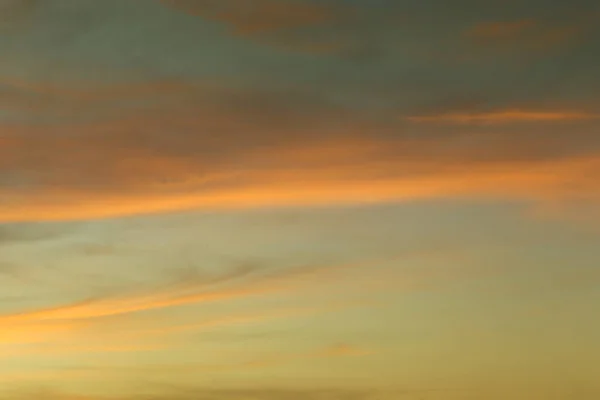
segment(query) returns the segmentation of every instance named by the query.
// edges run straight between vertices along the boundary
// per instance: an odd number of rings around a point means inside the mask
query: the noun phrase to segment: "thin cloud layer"
[[[439,15],[427,8],[381,0],[367,7],[350,1],[314,2],[310,1],[156,2],[135,5],[107,0],[101,3],[85,1],[75,3],[47,2],[43,6],[25,1],[5,3],[7,8],[36,14],[36,24],[17,37],[2,37],[8,51],[0,75],[3,88],[0,145],[0,221],[25,221],[98,218],[179,210],[397,201],[409,199],[496,196],[518,199],[595,198],[597,190],[587,174],[594,170],[598,153],[596,59],[590,47],[597,34],[594,7],[582,1],[573,6],[550,4],[542,16],[534,5],[505,4],[507,17],[469,1],[469,10],[438,5]],[[451,61],[434,49],[472,53],[473,40],[525,43],[530,40],[542,42],[565,27],[578,27],[578,40],[560,45],[560,53],[525,62],[514,59]],[[280,40],[322,44],[331,38],[348,44],[353,50],[337,58],[291,54],[269,46],[254,46],[214,26],[215,19],[245,37],[261,37],[261,44]],[[502,179],[504,189],[488,183],[495,179]],[[59,16],[78,17],[64,21]]]
[[[334,3],[323,3],[299,0],[274,1],[270,0],[231,0],[223,1],[163,0],[163,4],[190,15],[224,24],[233,35],[252,40],[268,46],[272,46],[289,51],[318,54],[335,54],[347,51],[347,47],[353,44],[351,34],[345,30],[341,33],[335,29],[355,19],[354,8]]]
[[[342,285],[345,281],[344,272],[361,267],[359,263],[355,265],[320,265],[273,269],[267,267],[234,269],[212,276],[199,273],[197,277],[189,277],[148,287],[123,289],[84,300],[76,300],[52,307],[42,307],[26,310],[5,312],[0,315],[0,346],[15,350],[3,352],[3,357],[10,357],[12,353],[16,355],[51,355],[69,352],[94,353],[104,349],[108,352],[131,352],[158,349],[163,345],[177,343],[174,338],[200,332],[223,329],[255,324],[271,320],[291,318],[304,318],[324,313],[333,313],[365,305],[358,301],[334,300],[314,306],[277,308],[205,318],[195,322],[160,324],[160,318],[151,312],[185,306],[208,306],[221,303],[258,300],[274,296],[287,296],[316,289],[326,289],[330,295],[335,295],[336,289],[331,287],[331,283]],[[77,344],[80,338],[85,338],[85,343]],[[110,341],[110,346],[106,346],[106,340]]]
[[[489,112],[473,113],[452,113],[422,116],[414,116],[408,117],[408,120],[415,122],[453,123],[460,124],[478,123],[485,124],[504,124],[518,122],[553,122],[587,120],[600,118],[599,115],[578,111],[551,111],[521,110],[515,109],[513,110],[501,110]]]
[[[201,16],[231,25],[236,34],[254,34],[300,28],[329,22],[333,17],[331,7],[309,2],[298,1],[246,0],[206,1],[172,0],[163,0],[164,4],[194,15]]]
[[[438,198],[499,198],[540,202],[595,201],[599,190],[590,175],[598,169],[598,105],[593,55],[587,47],[596,35],[593,10],[549,6],[547,15],[536,16],[532,7],[509,5],[511,18],[498,18],[473,4],[473,16],[458,8],[439,8],[454,18],[423,24],[430,11],[418,6],[403,6],[382,0],[368,7],[347,1],[316,2],[299,0],[287,2],[158,2],[134,6],[119,2],[48,3],[35,9],[39,26],[24,31],[21,38],[4,38],[9,49],[22,48],[22,53],[7,53],[7,64],[0,71],[4,112],[0,119],[0,221],[9,222],[88,219],[190,210],[371,203]],[[565,44],[562,56],[546,66],[543,58],[530,64],[504,58],[500,64],[484,60],[432,62],[433,48],[456,50],[457,54],[472,45],[464,40],[486,40],[523,43],[525,36],[547,35],[564,26],[585,26],[578,42]],[[325,44],[324,34],[351,44],[353,50],[341,57],[294,55],[269,46],[254,46],[215,27],[211,19],[230,26],[238,35],[276,40],[287,35]],[[70,61],[41,68],[41,60],[46,60],[44,41],[57,45],[57,58]],[[63,25],[51,15],[80,15],[88,24]],[[24,55],[41,58],[39,62],[28,61],[24,73],[15,72]],[[197,46],[192,38],[217,38]]]
[[[596,22],[588,16],[575,23],[569,24],[555,24],[529,19],[525,19],[512,21],[484,22],[477,24],[466,32],[466,36],[478,45],[498,50],[507,50],[512,51],[516,50],[548,53],[564,47],[579,39],[587,31],[588,25]]]
[[[188,85],[155,85],[132,88],[128,103],[134,108],[122,116],[96,120],[97,100],[121,98],[122,87],[96,93],[77,92],[60,97],[80,107],[78,113],[93,120],[68,123],[64,116],[47,125],[19,124],[5,125],[2,140],[0,168],[4,171],[0,217],[4,221],[67,220],[208,208],[234,208],[398,201],[437,197],[486,196],[531,200],[595,199],[599,190],[588,174],[598,168],[598,138],[595,134],[597,115],[588,111],[567,110],[505,110],[465,113],[454,112],[399,118],[391,113],[380,115],[357,111],[300,91],[229,90]],[[472,131],[457,131],[452,125],[473,124]],[[424,123],[434,123],[439,126],[431,130]],[[51,103],[43,109],[54,112]],[[146,105],[135,104],[145,97]],[[88,105],[80,99],[93,99]],[[503,186],[491,183],[501,179]]]
[[[334,271],[345,266],[325,266],[320,268],[316,267],[301,268],[297,271],[293,270],[276,273],[263,279],[255,284],[251,279],[250,284],[235,285],[230,288],[218,288],[223,283],[220,279],[215,282],[198,282],[188,281],[173,285],[168,285],[163,289],[156,289],[146,292],[104,297],[86,300],[69,305],[46,309],[0,316],[0,322],[17,322],[90,319],[114,316],[189,304],[194,304],[229,300],[280,292],[287,292],[299,286],[306,285],[306,281],[299,278],[297,273],[310,275],[324,273],[321,280],[328,276],[327,272]],[[216,289],[211,289],[210,285],[217,285]],[[287,277],[288,273],[292,278]]]

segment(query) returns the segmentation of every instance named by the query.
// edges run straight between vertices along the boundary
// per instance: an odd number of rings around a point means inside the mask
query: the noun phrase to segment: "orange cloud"
[[[334,18],[333,10],[329,7],[312,3],[290,0],[222,0],[217,2],[188,0],[161,0],[164,4],[194,15],[225,23],[233,27],[235,33],[245,35],[299,28],[324,23]]]
[[[466,31],[465,36],[470,40],[479,45],[484,46],[489,49],[495,49],[533,51],[549,51],[564,46],[579,38],[593,22],[584,17],[580,22],[563,25],[553,25],[547,22],[531,19],[524,19],[508,21],[500,21],[484,22],[477,24]]]
[[[508,109],[486,112],[462,113],[445,113],[432,115],[416,116],[406,117],[410,122],[424,122],[441,123],[464,124],[480,123],[483,124],[502,124],[518,122],[549,122],[574,121],[598,119],[600,115],[586,112],[576,111],[556,111]]]
[[[354,204],[468,196],[499,197],[523,199],[597,198],[600,189],[590,174],[600,169],[600,158],[594,156],[570,157],[541,161],[471,162],[452,164],[436,169],[446,164],[443,157],[437,160],[402,160],[387,158],[390,150],[383,142],[375,153],[362,150],[346,157],[342,155],[338,158],[325,152],[310,163],[295,163],[280,159],[281,151],[274,150],[271,159],[262,159],[264,167],[252,168],[253,162],[248,163],[242,168],[195,177],[193,173],[195,166],[185,164],[170,171],[174,178],[189,176],[176,190],[162,189],[160,184],[143,186],[136,191],[122,193],[57,187],[40,190],[26,196],[5,189],[3,195],[5,206],[0,209],[0,221],[42,221],[87,219],[199,209],[227,209],[280,206],[306,206],[336,204]],[[137,171],[141,182],[153,170],[168,172],[169,164],[161,169],[162,161],[140,160],[122,164],[124,176],[118,178],[134,179],[132,172]],[[320,154],[319,146],[315,144],[315,149],[306,151]]]
[[[192,15],[225,24],[231,31],[235,35],[256,40],[262,43],[284,49],[310,53],[333,53],[349,47],[348,38],[340,38],[339,32],[334,32],[323,28],[337,21],[345,19],[349,14],[348,9],[299,0],[231,0],[209,1],[181,0],[162,0],[163,4]]]
[[[45,323],[38,321],[29,321],[26,323],[12,323],[12,321],[0,321],[0,346],[9,346],[28,345],[41,343],[58,338],[65,338],[72,334],[83,330],[91,326],[90,322],[73,321],[57,323]]]
[[[561,109],[507,109],[470,113],[446,113],[385,119],[353,112],[302,92],[266,92],[194,86],[166,82],[94,91],[61,89],[63,105],[85,103],[81,113],[90,113],[90,120],[67,123],[59,118],[55,123],[40,126],[23,124],[3,125],[0,140],[0,220],[5,222],[91,219],[198,209],[222,209],[352,204],[470,196],[496,196],[530,200],[573,198],[597,198],[598,184],[589,179],[589,173],[598,169],[597,153],[582,144],[596,140],[592,132],[582,131],[566,135],[556,132],[540,133],[558,122],[596,123],[599,115],[584,111]],[[484,132],[468,137],[454,131],[431,140],[428,133],[414,134],[425,122],[440,125],[509,125],[523,130],[504,133]],[[121,97],[123,93],[130,93],[127,101],[135,105],[139,99],[149,97],[150,108],[113,115],[112,119],[94,120],[92,109]],[[28,89],[47,96],[55,90],[50,87],[34,85]],[[562,153],[562,149],[575,144],[580,152]],[[51,114],[56,110],[45,108],[43,101],[37,107]]]
[[[514,39],[524,34],[538,25],[537,21],[530,19],[523,19],[514,21],[492,22],[481,23],[474,26],[467,34],[467,35],[476,39],[484,39],[488,40],[501,39]]]

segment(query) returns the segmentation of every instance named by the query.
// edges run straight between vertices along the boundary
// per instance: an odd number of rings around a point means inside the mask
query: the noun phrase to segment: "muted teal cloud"
[[[452,7],[430,2],[376,3],[338,2],[320,3],[319,7],[333,6],[340,13],[322,22],[321,32],[313,39],[319,44],[324,40],[319,35],[338,34],[340,41],[352,43],[357,54],[308,54],[275,46],[253,39],[255,35],[233,35],[223,23],[179,12],[155,1],[137,1],[128,2],[58,1],[31,3],[28,17],[32,22],[1,38],[4,50],[3,74],[9,86],[15,79],[41,83],[73,81],[83,84],[130,80],[138,81],[174,79],[226,82],[230,85],[258,86],[263,89],[300,86],[345,103],[398,108],[430,107],[442,101],[457,102],[467,98],[492,107],[531,101],[589,101],[595,90],[593,45],[598,34],[593,3],[539,6],[504,3],[489,7],[472,3]],[[508,42],[508,49],[481,46],[471,42],[465,34],[481,23],[509,23],[524,19],[536,20],[540,28]],[[564,27],[575,27],[574,35],[542,51],[518,47],[532,39],[526,35],[543,35]],[[22,9],[25,3],[15,1],[11,8]],[[283,40],[276,31],[273,39]]]

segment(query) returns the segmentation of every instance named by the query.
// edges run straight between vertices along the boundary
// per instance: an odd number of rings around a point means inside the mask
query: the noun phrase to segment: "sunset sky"
[[[581,400],[600,398],[600,154],[600,2],[583,0],[0,0],[0,399],[13,400]]]

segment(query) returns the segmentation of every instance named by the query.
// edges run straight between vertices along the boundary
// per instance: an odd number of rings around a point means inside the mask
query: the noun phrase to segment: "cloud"
[[[335,279],[337,272],[358,266],[353,264],[346,265],[319,265],[305,266],[274,271],[265,271],[257,276],[248,276],[248,270],[244,269],[216,280],[188,279],[167,284],[160,287],[129,293],[98,297],[52,308],[0,315],[0,324],[11,323],[48,322],[66,320],[90,320],[190,304],[196,304],[216,302],[269,294],[286,292],[318,283],[322,284],[328,279]],[[236,282],[237,278],[243,277],[247,279]]]
[[[169,319],[165,320],[158,314],[143,315],[145,312],[186,305],[204,305],[233,300],[250,300],[254,297],[267,295],[282,296],[319,288],[327,292],[329,296],[343,295],[343,291],[337,292],[360,279],[360,291],[381,290],[381,282],[387,282],[386,289],[406,289],[400,281],[410,277],[396,277],[386,268],[371,273],[368,280],[347,273],[377,261],[369,261],[343,265],[327,264],[295,267],[272,270],[266,267],[259,271],[246,268],[225,272],[211,278],[203,275],[182,279],[176,274],[174,280],[157,286],[123,290],[82,301],[77,301],[49,308],[37,308],[0,314],[0,347],[4,347],[3,357],[53,357],[59,355],[97,353],[119,353],[157,351],[174,346],[195,335],[214,332],[225,332],[282,319],[310,318],[316,315],[341,312],[359,307],[379,306],[362,298],[320,301],[317,305],[269,308],[250,312],[237,312],[202,318],[194,322],[184,323]],[[278,356],[273,359],[255,359],[239,364],[218,366],[226,369],[242,367],[248,363],[269,364],[310,358],[366,355],[365,350],[342,343],[312,352]],[[417,273],[416,281],[430,280],[430,277]],[[218,367],[197,365],[192,368],[214,368]],[[411,284],[409,290],[415,289]]]
[[[202,338],[205,333],[234,333],[238,330],[278,320],[305,318],[331,313],[338,313],[357,308],[382,306],[378,303],[367,300],[361,295],[383,290],[417,290],[440,281],[438,276],[422,270],[403,273],[394,268],[389,256],[380,259],[367,259],[345,264],[329,262],[271,267],[267,264],[258,265],[247,263],[215,273],[169,268],[169,279],[158,284],[126,285],[84,300],[75,299],[53,307],[39,306],[6,312],[0,315],[0,347],[8,349],[2,353],[7,357],[27,356],[52,357],[62,354],[99,353],[131,353],[159,350],[156,343],[174,346],[198,335]],[[326,294],[328,299],[312,300],[300,306],[272,307],[251,311],[238,311],[215,315],[210,314],[211,308],[205,308],[209,313],[193,322],[165,318],[166,314],[148,312],[189,305],[204,306],[239,300],[246,302],[265,296],[281,300],[282,296],[293,296],[303,294]],[[342,343],[310,354],[292,355],[292,359],[352,355],[363,355],[364,351]],[[356,300],[347,297],[347,290],[356,290]],[[400,255],[411,257],[420,255],[411,253]],[[459,277],[454,272],[444,271],[454,277]],[[369,276],[362,274],[368,266]],[[222,341],[222,337],[216,334],[217,341]],[[72,285],[74,280],[66,279]]]
[[[583,38],[597,22],[597,18],[592,15],[581,15],[576,22],[571,20],[565,23],[532,19],[522,19],[499,21],[481,22],[474,25],[465,32],[465,36],[476,45],[488,51],[505,51],[538,52],[545,53],[566,47]]]
[[[490,22],[480,23],[474,26],[467,34],[475,39],[486,40],[493,40],[497,39],[506,40],[513,40],[524,34],[529,30],[535,27],[538,23],[537,21],[530,19],[523,19],[523,20],[496,22]]]
[[[317,141],[290,146],[276,146],[263,150],[249,148],[243,151],[234,150],[222,160],[212,159],[215,155],[196,161],[191,155],[177,156],[148,154],[146,149],[128,149],[124,146],[89,142],[63,144],[51,143],[47,146],[46,160],[39,164],[32,148],[29,178],[42,180],[30,189],[5,188],[0,218],[6,221],[67,220],[109,217],[197,209],[218,209],[339,204],[353,204],[433,198],[482,197],[512,198],[518,200],[593,199],[598,196],[597,182],[589,178],[600,167],[600,161],[595,154],[570,154],[573,143],[565,142],[558,136],[548,135],[545,139],[528,136],[513,142],[512,135],[500,136],[492,134],[442,139],[437,142],[422,140],[341,141],[330,145]],[[542,146],[531,150],[518,146],[529,141],[534,144],[541,140],[545,141]],[[13,174],[27,167],[27,163],[8,168]],[[12,154],[25,153],[27,146],[19,145]],[[66,149],[72,156],[60,157]],[[80,168],[72,168],[68,165],[84,165]],[[191,152],[196,145],[189,142]],[[560,150],[566,154],[552,154]]]
[[[200,322],[183,324],[174,324],[167,326],[151,328],[141,328],[130,331],[132,335],[136,336],[143,334],[145,337],[155,335],[161,336],[179,334],[219,331],[224,328],[253,325],[269,321],[294,317],[310,316],[339,311],[352,307],[357,307],[367,305],[371,305],[358,301],[354,302],[348,301],[337,303],[333,302],[322,305],[318,307],[306,307],[286,308],[248,314],[232,315],[205,320]]]
[[[189,0],[162,0],[163,4],[177,10],[212,21],[222,23],[228,27],[230,33],[236,36],[257,41],[263,44],[297,52],[334,54],[346,51],[355,44],[350,33],[345,29],[343,24],[354,19],[355,15],[349,7],[342,7],[338,5],[301,0],[229,0],[217,1],[205,0],[201,1]]]
[[[229,24],[233,29],[235,34],[248,35],[307,27],[328,22],[334,17],[332,7],[315,3],[298,0],[286,0],[280,1],[268,0],[227,0],[219,1],[203,0],[199,1],[193,0],[161,0],[164,4],[191,14]]]
[[[180,82],[176,80],[160,80],[142,83],[124,83],[107,85],[91,81],[74,84],[57,84],[25,80],[12,77],[1,82],[0,104],[7,113],[3,116],[2,121],[11,125],[20,123],[29,124],[46,123],[51,125],[67,121],[71,124],[75,124],[106,119],[112,119],[130,115],[141,110],[147,111],[155,108],[180,106],[182,102],[201,101],[211,97],[217,88],[207,84],[202,85],[202,92],[197,91],[194,84]],[[201,92],[203,97],[198,96]]]
[[[407,117],[408,121],[417,122],[448,123],[461,124],[471,124],[475,123],[486,124],[505,124],[519,122],[564,122],[599,119],[600,115],[586,112],[578,111],[559,110],[555,111],[549,110],[542,110],[538,111],[534,110],[507,109],[487,112],[459,113],[449,113]]]
[[[22,346],[28,346],[47,343],[51,343],[62,340],[67,340],[74,337],[78,333],[96,326],[92,321],[75,321],[47,322],[36,320],[14,323],[11,321],[0,321],[0,325],[2,332],[0,335],[0,346],[15,350]]]
[[[343,104],[324,94],[299,88],[262,89],[190,82],[161,81],[132,85],[77,87],[19,83],[12,84],[13,95],[21,90],[44,101],[15,103],[10,115],[31,115],[33,120],[3,121],[0,147],[0,221],[10,222],[90,219],[196,209],[218,209],[345,204],[416,200],[430,198],[497,197],[540,202],[598,198],[598,187],[589,174],[598,168],[599,139],[595,132],[599,120],[591,105],[559,104],[551,101],[532,103],[527,107],[470,108],[457,111],[450,105],[425,112],[404,113],[399,110],[362,109]],[[42,124],[34,120],[39,114],[47,118]]]
[[[256,296],[293,294],[298,291],[320,287],[335,296],[336,288],[331,285],[343,286],[343,272],[358,265],[316,265],[275,270],[265,267],[258,273],[252,269],[244,268],[222,273],[212,278],[204,276],[190,277],[183,280],[176,276],[174,280],[159,286],[125,290],[82,301],[76,301],[50,308],[45,307],[7,313],[0,315],[0,358],[53,359],[57,357],[69,359],[87,354],[136,354],[171,351],[195,335],[211,332],[234,332],[238,329],[280,319],[297,318],[307,318],[324,313],[336,313],[350,308],[371,305],[360,300],[322,301],[318,304],[294,307],[269,307],[253,311],[230,312],[214,316],[209,313],[193,322],[182,322],[175,318],[164,319],[165,314],[143,315],[142,312],[154,311],[172,307],[190,305],[203,305],[233,300],[250,300]],[[196,365],[182,368],[188,368],[212,370],[216,368],[225,370],[245,368],[246,361],[238,363],[225,363],[217,365]]]
[[[291,148],[276,147],[265,152],[249,150],[236,161],[226,162],[223,166],[199,165],[190,158],[184,159],[129,154],[118,147],[113,151],[96,147],[98,159],[77,170],[65,170],[59,164],[79,161],[62,159],[50,160],[50,165],[35,167],[34,177],[43,171],[58,184],[39,186],[33,191],[4,190],[4,204],[0,217],[6,221],[87,219],[195,209],[219,209],[364,203],[467,196],[502,197],[531,200],[594,198],[598,195],[598,186],[588,175],[599,169],[600,161],[596,155],[568,155],[538,159],[532,154],[530,159],[513,160],[519,153],[503,155],[500,150],[509,150],[519,142],[508,145],[510,138],[505,138],[497,149],[485,144],[468,155],[469,147],[457,148],[456,153],[442,151],[439,146],[453,142],[444,140],[426,149],[427,143],[401,142],[366,142],[361,146],[342,142],[329,148],[317,142]],[[96,185],[85,184],[84,178],[98,180]],[[89,150],[85,148],[73,158],[84,157]],[[489,135],[488,144],[499,138]],[[111,165],[105,163],[112,159],[116,163]]]

